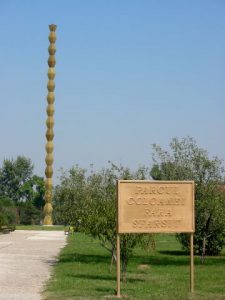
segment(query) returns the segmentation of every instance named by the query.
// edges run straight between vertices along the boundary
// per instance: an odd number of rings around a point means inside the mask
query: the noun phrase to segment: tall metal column
[[[55,48],[56,35],[55,33],[57,26],[52,24],[53,25],[49,25],[50,33],[48,38],[50,43],[48,50],[49,54],[48,65],[49,66],[48,73],[48,82],[47,89],[48,87],[47,101],[48,103],[46,113],[47,111],[47,115],[46,126],[47,126],[46,137],[47,141],[45,149],[46,149],[46,156],[45,160],[46,164],[45,175],[46,175],[45,184],[45,195],[44,218],[44,225],[52,225],[52,194],[53,184],[52,180],[53,172],[53,150],[54,148],[53,143],[54,133],[53,129],[54,125],[54,106],[55,96],[54,94],[55,84],[54,80],[55,76],[55,66],[56,62],[55,58],[56,46]]]

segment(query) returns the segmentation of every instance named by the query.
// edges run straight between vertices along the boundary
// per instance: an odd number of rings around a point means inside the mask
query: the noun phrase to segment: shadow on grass
[[[98,280],[103,281],[101,280],[111,281],[115,281],[116,279],[116,277],[109,274],[110,275],[102,275],[94,274],[96,275],[84,274],[78,274],[74,275],[72,274],[68,274],[67,277],[83,279],[88,280]]]
[[[185,251],[179,250],[162,250],[157,252],[161,253],[160,254],[167,255],[182,256],[186,256],[190,254]]]
[[[172,250],[166,251],[162,250],[164,251],[159,251],[160,255],[152,256],[144,256],[136,255],[131,258],[130,261],[138,265],[144,264],[151,265],[155,265],[159,266],[162,265],[181,266],[188,265],[190,260],[190,256],[185,251],[179,250]],[[111,260],[110,256],[102,254],[89,254],[72,253],[63,255],[60,259],[58,263],[70,263],[77,262],[90,265],[103,264],[109,265]],[[205,265],[225,265],[225,256],[219,256],[213,257],[208,255],[205,260]],[[196,255],[195,258],[195,265],[201,265],[200,257]]]
[[[213,257],[211,256],[207,256],[206,255],[204,264],[201,263],[201,259],[200,256],[195,256],[195,265],[201,265],[202,267],[207,266],[212,266],[219,265],[223,266],[224,265],[225,267],[225,257],[217,256]]]
[[[88,264],[105,263],[109,263],[110,261],[110,257],[106,255],[94,254],[93,255],[87,254],[83,254],[75,253],[73,254],[66,254],[61,256],[60,259],[60,263],[81,262],[80,263]]]
[[[188,265],[190,262],[190,255],[185,254],[185,252],[179,251],[161,251],[164,253],[158,252],[163,255],[157,256],[136,256],[131,259],[131,260],[137,264],[158,265],[156,266],[164,265],[177,266],[181,266]],[[209,266],[218,265],[225,266],[225,257],[223,256],[206,256],[205,259],[205,263],[203,264],[201,263],[201,259],[199,255],[195,255],[194,260],[195,265]],[[182,252],[180,253],[176,254],[178,253],[176,252]]]
[[[110,275],[101,275],[95,274],[97,275],[83,274],[77,274],[75,275],[71,274],[66,275],[69,277],[82,279],[91,280],[98,280],[103,281],[101,280],[111,281],[115,281],[116,283],[116,276]],[[127,278],[126,280],[126,284],[127,283],[144,282],[145,280],[141,278]]]
[[[179,251],[172,251],[172,256],[170,251],[162,251],[165,256],[164,255],[160,256],[144,256],[136,255],[131,258],[130,261],[134,261],[138,264],[164,265],[185,265],[187,264],[189,260],[189,256],[185,256],[185,252]],[[73,254],[69,253],[71,254],[66,254],[60,257],[60,263],[68,263],[77,262],[85,264],[109,264],[111,259],[110,256],[98,254],[87,254],[73,253]],[[175,252],[179,253],[177,254],[179,255],[175,255]]]
[[[225,256],[221,255],[217,255],[219,256],[206,256],[205,258],[205,262],[203,265],[213,265],[217,264],[224,265],[225,263]],[[185,251],[180,250],[176,251],[170,250],[168,251],[159,251],[160,254],[164,255],[168,255],[174,257],[172,256],[185,257],[185,255],[188,259],[189,260],[190,255],[191,254]],[[200,255],[195,254],[195,264],[198,265],[202,265],[201,261],[201,259]]]

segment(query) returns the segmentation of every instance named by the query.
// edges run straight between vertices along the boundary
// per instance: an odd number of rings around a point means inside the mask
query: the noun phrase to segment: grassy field
[[[45,230],[49,231],[60,230],[64,230],[65,227],[63,226],[53,225],[55,226],[50,226],[34,225],[16,225],[16,230]]]
[[[180,300],[191,299],[197,300],[202,299],[225,299],[225,254],[218,257],[207,257],[205,265],[201,265],[199,257],[195,257],[195,292],[192,296],[189,292],[189,256],[183,251],[173,235],[156,235],[156,253],[151,252],[147,253],[140,249],[136,249],[135,254],[129,263],[126,283],[121,283],[121,293],[128,299]],[[81,234],[77,233],[73,236],[69,236],[68,244],[62,251],[59,259],[59,263],[54,267],[53,275],[47,286],[43,296],[44,300],[93,299],[114,299],[109,295],[114,295],[116,287],[116,268],[114,267],[111,273],[109,272],[110,256],[104,249],[100,247],[98,241]]]

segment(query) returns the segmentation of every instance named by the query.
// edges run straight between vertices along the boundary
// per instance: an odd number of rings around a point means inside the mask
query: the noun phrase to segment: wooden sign
[[[184,232],[191,233],[195,231],[194,224],[194,181],[152,181],[120,180],[118,183],[118,233],[175,233]]]

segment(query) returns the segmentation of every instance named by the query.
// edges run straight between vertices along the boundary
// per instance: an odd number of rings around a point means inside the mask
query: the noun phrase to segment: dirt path
[[[40,294],[44,287],[44,285],[50,276],[51,267],[56,261],[56,257],[59,253],[60,249],[66,244],[66,237],[62,231],[16,231],[9,234],[0,235],[0,300],[40,300],[41,296]]]

